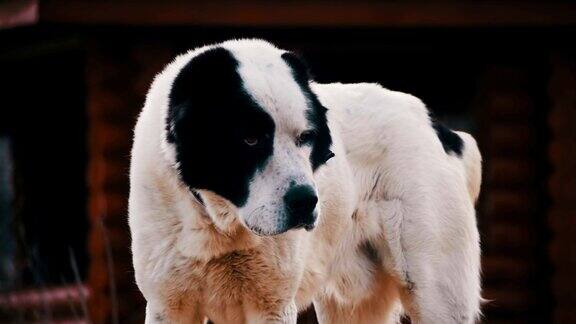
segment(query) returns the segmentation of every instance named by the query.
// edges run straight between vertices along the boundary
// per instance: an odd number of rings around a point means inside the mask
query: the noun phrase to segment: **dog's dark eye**
[[[303,132],[297,137],[296,141],[296,145],[298,146],[302,146],[305,145],[310,144],[315,140],[316,136],[316,135],[315,131],[311,130],[308,130]]]
[[[262,135],[249,135],[244,137],[243,140],[245,144],[251,147],[257,147],[262,145],[266,143],[270,138],[270,134],[264,134]]]
[[[257,145],[259,141],[257,137],[246,137],[245,139],[244,137],[244,142],[249,146],[255,146]]]

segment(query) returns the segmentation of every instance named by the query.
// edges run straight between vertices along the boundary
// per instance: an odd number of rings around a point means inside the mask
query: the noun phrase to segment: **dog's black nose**
[[[289,216],[290,227],[304,227],[309,230],[313,228],[314,223],[316,219],[316,215],[314,212],[318,199],[312,187],[308,185],[298,185],[289,189],[285,195],[284,200]]]

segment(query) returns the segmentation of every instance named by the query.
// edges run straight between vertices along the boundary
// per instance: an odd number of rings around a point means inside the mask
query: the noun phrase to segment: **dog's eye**
[[[246,137],[245,139],[244,137],[244,142],[249,146],[256,146],[259,142],[258,138],[256,137]]]
[[[263,145],[269,141],[271,136],[271,135],[267,133],[268,134],[256,135],[248,135],[243,138],[244,143],[249,146],[252,147],[258,147]]]
[[[302,146],[305,145],[310,144],[315,140],[316,136],[316,134],[314,130],[308,130],[303,132],[297,137],[296,141],[296,145],[298,146]]]

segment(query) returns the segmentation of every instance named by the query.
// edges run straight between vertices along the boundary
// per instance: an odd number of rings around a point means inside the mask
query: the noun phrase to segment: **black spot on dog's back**
[[[206,51],[191,59],[175,79],[169,97],[169,108],[166,124],[168,141],[174,144],[178,169],[183,182],[193,189],[205,189],[210,190],[228,199],[236,205],[241,207],[246,202],[249,192],[249,184],[256,171],[263,168],[273,151],[273,140],[275,125],[271,117],[246,93],[242,79],[237,70],[239,63],[230,51],[220,47]],[[248,138],[257,140],[257,145],[249,145],[244,141]]]
[[[443,125],[435,120],[432,120],[432,125],[438,137],[441,142],[445,152],[448,154],[453,153],[460,157],[462,156],[463,149],[464,145],[463,141],[458,134]]]

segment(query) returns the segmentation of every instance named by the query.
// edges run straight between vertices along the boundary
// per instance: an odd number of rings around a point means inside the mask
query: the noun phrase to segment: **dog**
[[[298,312],[314,305],[319,323],[396,323],[404,313],[415,323],[473,323],[479,318],[481,301],[480,248],[474,206],[479,194],[481,179],[481,157],[475,140],[466,133],[452,131],[431,118],[425,105],[414,96],[386,89],[376,84],[317,84],[311,80],[305,63],[296,55],[262,40],[242,39],[197,48],[177,57],[154,79],[134,131],[130,176],[129,218],[136,283],[146,299],[146,323],[202,323],[209,319],[215,323],[296,323]]]

